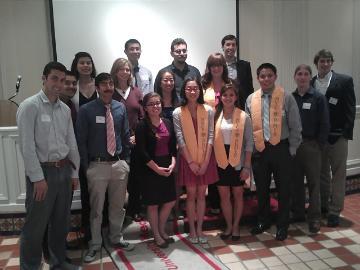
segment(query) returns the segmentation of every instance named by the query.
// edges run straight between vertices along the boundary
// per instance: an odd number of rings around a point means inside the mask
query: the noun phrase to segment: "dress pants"
[[[321,157],[321,150],[317,140],[307,140],[305,138],[303,142],[297,150],[294,167],[294,177],[292,182],[291,205],[291,209],[295,217],[305,217],[305,195],[304,177],[305,175],[309,191],[309,205],[307,213],[308,222],[319,222],[321,218],[320,189],[320,179]]]
[[[322,158],[320,185],[321,203],[321,207],[328,210],[330,214],[338,216],[343,209],[344,205],[345,190],[346,170],[346,165],[348,153],[348,140],[341,136],[334,144],[327,144],[324,148],[322,152]]]
[[[70,164],[60,168],[42,166],[43,171],[48,187],[44,201],[35,201],[33,195],[34,189],[34,185],[27,177],[26,182],[26,200],[25,204],[26,210],[26,217],[25,222],[20,239],[20,269],[25,270],[30,270],[39,269],[42,256],[42,245],[44,234],[48,233],[48,246],[50,257],[50,265],[55,266],[59,266],[64,262],[66,253],[66,238],[68,231],[68,226],[70,218],[71,196],[72,192],[71,169]]]
[[[137,165],[135,148],[133,148],[131,152],[130,163],[130,171],[129,176],[128,187],[127,187],[129,195],[127,209],[126,208],[127,215],[132,216],[136,214],[140,214],[141,210],[141,174]]]
[[[270,213],[271,215],[270,206],[270,191],[271,177],[273,174],[278,194],[278,205],[277,228],[288,228],[289,220],[289,210],[290,188],[291,174],[293,163],[293,159],[289,152],[289,145],[288,140],[282,140],[277,145],[273,145],[266,143],[265,149],[261,152],[254,152],[252,158],[252,165],[255,183],[256,185],[256,191],[258,203],[258,223],[270,224],[271,220]]]
[[[122,237],[122,227],[125,215],[124,205],[126,194],[126,190],[129,171],[129,165],[123,160],[117,160],[119,161],[107,162],[91,162],[88,168],[87,173],[88,184],[90,200],[90,218],[91,234],[92,238],[90,242],[90,246],[97,251],[101,248],[102,242],[101,229],[104,203],[106,191],[108,192],[109,233],[109,238],[111,243],[118,243]]]

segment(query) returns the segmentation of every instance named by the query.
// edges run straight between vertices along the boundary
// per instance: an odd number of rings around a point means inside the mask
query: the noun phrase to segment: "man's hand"
[[[34,191],[33,196],[36,202],[37,201],[43,201],[45,199],[48,188],[47,181],[46,183],[45,179],[42,179],[42,180],[35,182],[34,183]]]
[[[77,178],[72,178],[72,191],[75,191],[78,187],[79,183],[79,179]]]

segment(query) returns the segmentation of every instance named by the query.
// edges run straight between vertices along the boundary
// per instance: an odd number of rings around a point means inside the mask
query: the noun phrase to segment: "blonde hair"
[[[119,58],[115,60],[112,66],[110,73],[112,77],[115,86],[116,88],[119,84],[119,81],[117,77],[117,74],[121,68],[124,68],[127,64],[130,70],[130,76],[127,82],[128,86],[132,86],[133,76],[133,68],[131,64],[127,59],[123,58]]]

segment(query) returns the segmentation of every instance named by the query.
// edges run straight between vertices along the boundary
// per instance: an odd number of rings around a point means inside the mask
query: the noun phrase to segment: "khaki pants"
[[[321,202],[322,208],[328,209],[329,213],[330,214],[339,216],[340,212],[343,210],[344,204],[345,189],[346,171],[346,164],[348,153],[348,140],[341,136],[334,145],[327,144],[322,152],[322,162],[320,184]]]
[[[105,196],[106,191],[108,191],[109,206],[108,210],[109,214],[109,237],[111,242],[115,243],[119,242],[122,236],[122,227],[125,215],[125,209],[123,208],[125,200],[128,175],[129,171],[129,165],[123,160],[112,162],[91,162],[87,171],[88,187],[90,199],[90,222],[92,239],[90,244],[93,249],[100,249],[102,242],[101,231],[102,215]]]

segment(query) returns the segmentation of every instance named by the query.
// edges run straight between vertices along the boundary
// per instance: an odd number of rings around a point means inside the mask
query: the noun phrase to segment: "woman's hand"
[[[247,179],[250,177],[250,169],[245,167],[243,167],[240,174],[240,179],[245,181]]]
[[[129,142],[131,143],[129,144],[135,145],[136,144],[135,135],[131,136],[130,137]]]
[[[168,169],[170,168],[161,167],[157,167],[156,173],[162,176],[168,177],[171,173],[172,172]]]
[[[198,175],[204,175],[208,166],[208,162],[204,161],[199,167]]]
[[[191,170],[195,175],[199,175],[200,166],[195,162],[193,161],[189,163],[189,166]]]

